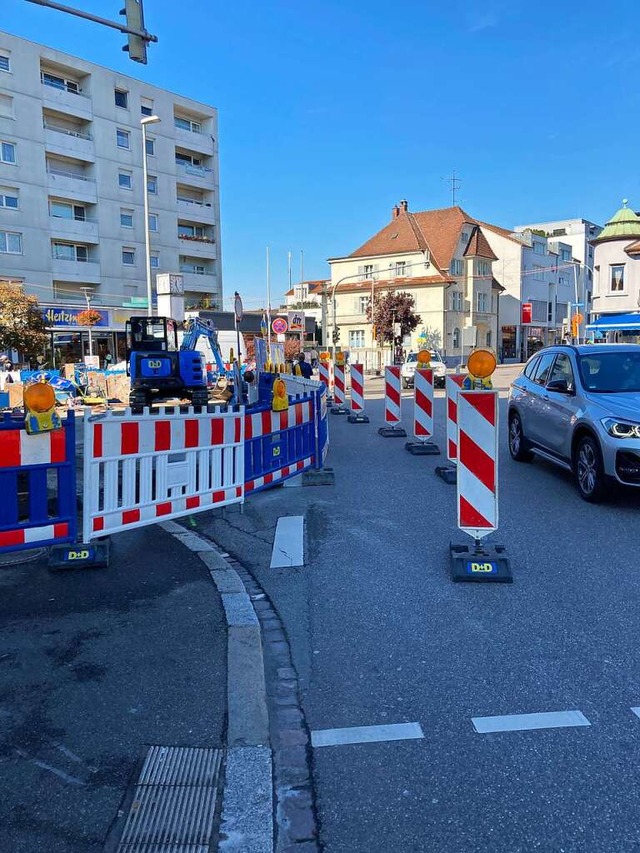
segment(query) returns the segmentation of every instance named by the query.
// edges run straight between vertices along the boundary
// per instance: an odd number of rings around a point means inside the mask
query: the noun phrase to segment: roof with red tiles
[[[479,257],[491,260],[499,260],[492,250],[487,240],[480,227],[476,227],[470,239],[464,254],[467,257]]]

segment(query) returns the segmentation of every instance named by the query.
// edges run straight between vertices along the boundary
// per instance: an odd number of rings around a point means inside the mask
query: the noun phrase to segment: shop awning
[[[640,313],[628,313],[630,314],[607,315],[603,315],[586,327],[587,331],[624,331],[622,330],[640,331]]]

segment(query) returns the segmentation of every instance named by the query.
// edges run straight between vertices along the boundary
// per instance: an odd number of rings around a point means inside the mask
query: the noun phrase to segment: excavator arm
[[[205,337],[209,342],[215,361],[219,376],[226,376],[227,373],[218,342],[218,334],[214,325],[211,321],[196,317],[185,321],[185,331],[181,346],[181,350],[185,350],[192,351],[197,349],[197,344],[201,336]]]

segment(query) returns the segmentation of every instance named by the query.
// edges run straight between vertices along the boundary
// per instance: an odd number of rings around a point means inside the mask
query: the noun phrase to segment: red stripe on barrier
[[[239,443],[241,439],[241,418],[237,417],[234,421],[234,442]]]
[[[295,422],[296,426],[303,424],[304,420],[303,404],[298,404],[294,407],[295,409]]]
[[[455,459],[457,454],[457,450],[455,442],[451,440],[449,440],[448,445],[448,458],[450,458]]]
[[[0,547],[14,546],[24,544],[24,530],[13,530],[11,531],[0,532]]]
[[[237,488],[236,486],[236,497],[241,497],[242,493],[242,488],[238,486]]]
[[[432,402],[420,389],[416,389],[415,403],[421,409],[430,417],[432,416]]]
[[[493,394],[486,394],[479,394],[471,399],[469,398],[465,398],[467,402],[471,405],[493,426],[495,426],[495,420],[496,408]]]
[[[66,461],[65,432],[64,428],[50,433],[50,459],[51,463],[60,463]]]
[[[100,531],[104,529],[104,517],[97,517],[93,519],[92,527],[93,531]]]
[[[269,435],[271,431],[271,412],[272,411],[268,410],[261,413],[261,435],[264,436]]]
[[[248,414],[245,417],[245,440],[249,440],[253,438],[252,419],[252,415]]]
[[[129,524],[137,522],[140,520],[140,509],[133,509],[122,512],[122,524]]]
[[[482,528],[488,528],[493,529],[494,525],[485,518],[462,496],[460,496],[460,526],[464,527],[481,529]]]
[[[213,492],[213,503],[224,502],[225,498],[225,491],[223,490],[221,491],[217,491]]]
[[[136,454],[139,452],[139,434],[138,423],[136,422],[131,423],[123,422],[121,425],[121,452],[123,455]]]
[[[20,429],[3,431],[0,435],[0,445],[2,449],[0,456],[0,468],[5,467],[19,467],[21,464],[21,456]],[[11,545],[17,543],[7,543]]]
[[[212,419],[211,424],[211,445],[219,445],[224,443],[224,421],[221,419]]]
[[[199,444],[199,424],[197,420],[185,420],[185,448],[197,447]]]
[[[288,429],[288,411],[283,411],[279,413],[279,429],[282,431]]]
[[[265,485],[270,484],[273,482],[273,476],[275,476],[271,473],[266,473],[264,476],[264,483]]]
[[[171,425],[169,421],[157,421],[155,424],[155,451],[165,451],[171,449]]]
[[[93,433],[93,454],[94,458],[98,458],[103,456],[103,435],[102,424],[94,424]]]
[[[156,516],[168,515],[172,513],[172,502],[167,502],[165,503],[161,503],[156,506]]]
[[[65,523],[60,523],[54,524],[54,538],[58,539],[69,535],[69,528],[68,523],[64,522]]]
[[[495,492],[495,461],[483,450],[465,433],[461,432],[459,438],[458,458],[461,465],[463,465],[472,473],[491,491]]]
[[[393,386],[389,383],[387,383],[386,392],[387,397],[394,403],[399,406],[400,404],[400,392]]]
[[[455,401],[448,397],[447,402],[447,415],[449,419],[456,423],[457,423],[457,405]]]
[[[415,419],[415,436],[430,436],[429,432],[423,424],[419,421]]]
[[[249,492],[255,489],[255,481],[251,481],[245,484],[245,492]]]
[[[200,496],[194,496],[186,498],[186,509],[192,509],[196,508],[200,506]]]

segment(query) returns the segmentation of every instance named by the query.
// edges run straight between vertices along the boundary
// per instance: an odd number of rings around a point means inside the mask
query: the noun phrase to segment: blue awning
[[[625,330],[634,331],[640,331],[640,313],[628,313],[630,314],[607,315],[603,315],[586,327],[587,331],[621,331]]]

